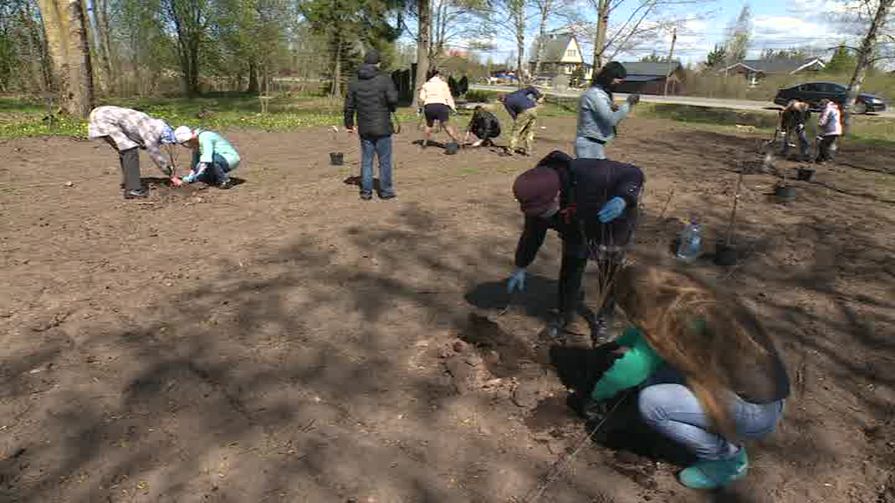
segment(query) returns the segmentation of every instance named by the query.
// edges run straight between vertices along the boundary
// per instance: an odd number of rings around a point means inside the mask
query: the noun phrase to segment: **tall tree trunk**
[[[610,9],[610,0],[598,0],[598,6],[596,32],[595,36],[594,45],[593,71],[595,76],[604,63],[604,56],[606,41]]]
[[[844,106],[844,134],[849,131],[851,124],[851,113],[862,86],[868,68],[872,62],[872,56],[879,32],[885,23],[889,11],[895,0],[880,0],[870,26],[858,52],[858,56],[855,70],[849,85]]]
[[[517,81],[520,88],[523,86],[527,73],[523,67],[524,53],[525,49],[524,45],[525,39],[525,0],[512,0],[512,11],[514,28],[517,44],[516,65]]]
[[[62,108],[69,114],[86,117],[94,105],[94,92],[89,45],[86,29],[86,23],[82,4],[80,0],[38,0],[45,31],[49,52],[53,67]]]
[[[543,50],[545,45],[546,29],[547,22],[552,4],[552,0],[542,0],[539,6],[539,32],[536,47],[536,54],[534,55],[536,59],[533,74],[536,78],[540,74],[543,56]]]
[[[253,59],[249,61],[248,82],[247,93],[254,94],[258,94],[259,90],[258,75],[258,70],[256,62]]]
[[[101,50],[103,57],[108,88],[108,92],[115,93],[117,90],[117,65],[115,61],[115,53],[112,45],[109,24],[109,13],[108,0],[94,0],[94,14],[96,18]]]
[[[415,83],[413,93],[412,107],[415,109],[423,105],[419,102],[419,92],[426,79],[429,68],[429,54],[431,26],[431,11],[430,0],[418,0],[418,26],[417,49],[417,63]]]
[[[341,66],[342,60],[342,42],[340,33],[336,33],[335,40],[333,71],[332,85],[330,93],[332,97],[337,98],[341,97],[341,90],[342,70]]]

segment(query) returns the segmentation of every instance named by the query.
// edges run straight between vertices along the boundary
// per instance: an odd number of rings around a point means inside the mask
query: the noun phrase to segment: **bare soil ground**
[[[535,162],[481,150],[448,157],[435,147],[420,153],[411,130],[396,138],[396,200],[363,202],[344,180],[357,172],[358,150],[349,138],[337,141],[323,128],[292,133],[230,132],[247,161],[235,174],[246,181],[232,190],[171,189],[151,180],[154,192],[148,201],[122,201],[116,157],[105,144],[63,139],[29,139],[0,143],[0,251],[3,287],[0,293],[0,501],[358,501],[527,501],[550,480],[539,501],[639,502],[646,501],[891,502],[895,500],[895,182],[891,151],[844,145],[838,163],[820,168],[814,183],[797,182],[798,198],[784,206],[768,196],[776,179],[766,173],[746,176],[736,242],[745,257],[736,268],[722,269],[703,259],[691,267],[736,291],[762,315],[784,352],[795,389],[778,432],[751,448],[750,476],[722,495],[700,495],[676,485],[674,464],[644,453],[652,442],[635,433],[617,435],[610,447],[585,440],[585,427],[566,406],[567,390],[593,377],[594,357],[583,338],[564,347],[552,346],[538,336],[553,303],[559,244],[553,235],[537,260],[526,293],[510,301],[502,291],[522,221],[509,189],[514,175]],[[739,166],[760,161],[758,136],[709,133],[664,121],[631,118],[610,155],[642,166],[648,177],[634,258],[664,254],[691,211],[701,217],[711,242],[723,232]],[[570,148],[574,119],[545,119],[537,153]],[[339,169],[328,165],[329,150],[344,150],[349,164]],[[144,156],[144,176],[154,174]]]

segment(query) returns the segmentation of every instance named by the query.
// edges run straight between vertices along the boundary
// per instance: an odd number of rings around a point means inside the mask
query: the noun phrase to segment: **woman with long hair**
[[[594,77],[590,88],[582,95],[579,105],[579,111],[575,149],[576,157],[585,158],[605,159],[605,145],[616,136],[616,127],[628,114],[632,106],[639,103],[640,97],[637,93],[629,95],[625,103],[617,107],[613,102],[613,93],[616,87],[622,83],[628,74],[625,67],[620,63],[614,61],[605,65]]]
[[[682,485],[696,489],[712,489],[722,487],[746,475],[748,463],[744,442],[764,437],[773,431],[783,412],[784,399],[789,395],[789,380],[781,357],[756,316],[737,300],[683,273],[654,266],[633,265],[622,269],[615,278],[616,300],[632,326],[614,343],[623,354],[599,380],[584,407],[585,415],[593,418],[605,413],[605,402],[625,389],[639,387],[638,406],[644,421],[655,430],[684,446],[698,458],[698,462],[679,473]]]

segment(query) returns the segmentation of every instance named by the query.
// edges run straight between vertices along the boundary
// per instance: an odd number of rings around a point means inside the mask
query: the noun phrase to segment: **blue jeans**
[[[374,153],[379,157],[379,196],[389,196],[394,195],[394,190],[392,184],[392,140],[391,136],[384,136],[382,137],[361,137],[361,149],[362,153],[361,168],[361,194],[372,194],[373,188],[373,161]]]
[[[605,159],[605,145],[587,138],[581,137],[577,137],[575,143],[575,154],[577,158],[600,159]]]
[[[204,183],[211,185],[217,185],[230,179],[228,174],[231,169],[225,158],[219,154],[213,154],[213,160],[198,179]]]
[[[727,459],[738,451],[738,447],[714,431],[711,420],[704,411],[697,397],[684,383],[683,377],[673,369],[665,366],[660,369],[640,392],[638,402],[640,412],[645,422],[663,435],[683,445],[701,459],[712,460]],[[754,404],[746,401],[731,393],[728,409],[738,435],[743,439],[759,439],[772,432],[782,415],[784,401],[780,400],[765,404]]]

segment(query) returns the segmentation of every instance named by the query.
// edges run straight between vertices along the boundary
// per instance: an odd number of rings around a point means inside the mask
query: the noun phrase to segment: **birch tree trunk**
[[[604,53],[605,49],[610,9],[610,0],[598,0],[598,7],[596,31],[594,45],[593,71],[595,76],[604,63]]]
[[[849,84],[844,105],[844,134],[848,133],[851,123],[851,113],[861,89],[868,68],[872,62],[872,56],[878,35],[885,22],[894,0],[879,0],[877,8],[866,36],[865,36],[859,49],[855,71]]]
[[[60,104],[63,110],[72,115],[86,117],[94,105],[94,90],[89,45],[83,6],[80,0],[37,0],[44,25],[47,43]]]

